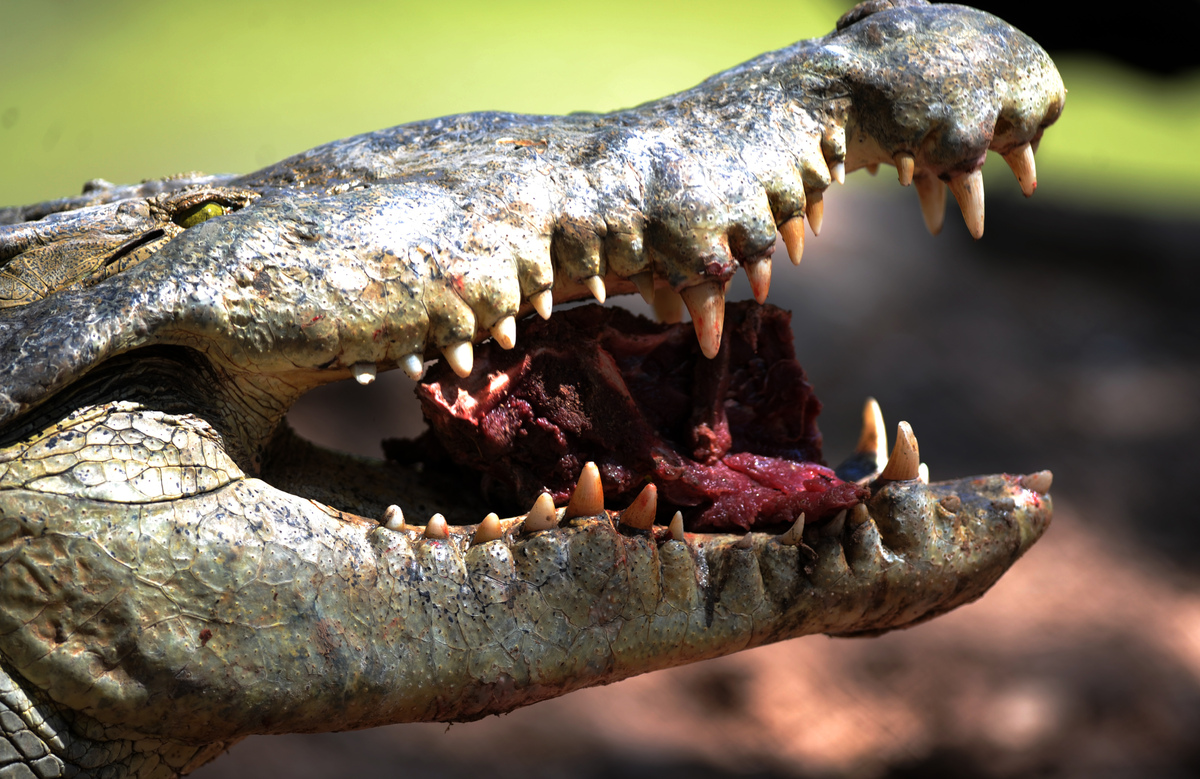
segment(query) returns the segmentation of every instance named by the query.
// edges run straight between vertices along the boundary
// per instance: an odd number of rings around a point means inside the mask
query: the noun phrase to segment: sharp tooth
[[[880,406],[874,398],[868,397],[865,402],[862,414],[862,426],[859,440],[855,449],[856,453],[873,457],[876,471],[880,470],[886,462],[888,453],[885,425]]]
[[[848,511],[842,510],[832,519],[827,522],[821,529],[823,536],[835,538],[839,537],[843,534]]]
[[[1050,470],[1043,470],[1038,472],[1026,475],[1020,478],[1020,486],[1043,495],[1047,494],[1050,490],[1054,476]]]
[[[444,516],[439,513],[435,513],[429,520],[424,531],[424,537],[428,539],[446,540],[449,536],[448,525]]]
[[[494,324],[490,330],[492,337],[501,348],[505,350],[510,350],[515,346],[516,330],[515,317],[511,315],[503,317]]]
[[[810,228],[815,236],[819,235],[823,219],[823,192],[816,192],[809,195],[806,208],[806,212]]]
[[[533,294],[529,297],[530,302],[535,310],[544,320],[548,320],[551,315],[553,300],[551,291],[548,289]]]
[[[604,282],[598,275],[593,275],[583,280],[584,285],[591,293],[598,303],[603,304],[606,299],[606,288]]]
[[[864,523],[870,518],[869,511],[864,503],[857,503],[851,510],[848,518],[848,522],[851,529],[857,528]]]
[[[936,235],[940,233],[944,223],[946,196],[946,188],[942,181],[931,175],[923,175],[917,177],[914,181],[918,195],[923,216],[927,228],[931,235]]]
[[[1027,197],[1032,196],[1037,188],[1036,169],[1033,150],[1030,144],[1026,143],[1003,155],[1004,159],[1012,170],[1020,185],[1023,193]]]
[[[681,511],[676,511],[669,525],[669,531],[672,539],[676,541],[685,541],[683,519]]]
[[[674,324],[682,321],[683,301],[680,295],[667,285],[655,287],[653,308],[659,321],[668,324]]]
[[[398,531],[403,530],[405,526],[405,522],[403,513],[399,506],[393,504],[388,506],[385,510],[381,519],[381,524],[387,529],[393,531]]]
[[[557,527],[558,523],[556,510],[551,496],[544,491],[536,500],[533,506],[526,516],[522,526],[523,532],[529,533],[551,529]]]
[[[741,549],[750,549],[753,545],[753,539],[751,533],[749,532],[739,538],[733,545],[734,548]]]
[[[833,179],[835,181],[839,184],[844,184],[845,180],[845,165],[844,161],[837,161],[830,168],[830,172]]]
[[[479,525],[474,533],[471,544],[476,545],[499,539],[503,536],[503,528],[496,513],[489,513]]]
[[[929,473],[929,469],[926,463],[923,462],[918,465],[918,480],[923,484],[929,484],[930,478]]]
[[[423,362],[420,356],[416,354],[411,354],[402,358],[400,364],[402,369],[409,377],[415,381],[422,378],[424,371],[424,367]]]
[[[471,342],[463,341],[443,348],[443,353],[449,365],[458,376],[464,378],[470,375],[473,365],[473,348]]]
[[[964,220],[973,238],[978,239],[982,237],[984,229],[984,190],[982,172],[977,170],[968,174],[955,176],[950,179],[949,186],[957,201],[962,212]]]
[[[898,174],[898,179],[901,186],[908,186],[912,183],[914,174],[915,162],[913,155],[906,152],[898,152],[893,159],[897,168]]]
[[[720,351],[725,307],[724,284],[718,281],[707,281],[685,289],[680,293],[690,313],[703,355],[711,359]]]
[[[783,545],[794,546],[799,546],[802,542],[802,537],[805,524],[805,514],[801,513],[790,528],[776,538],[777,542]]]
[[[918,478],[920,462],[918,444],[910,425],[903,421],[898,424],[897,438],[890,458],[879,478],[882,480],[895,481],[912,480]]]
[[[354,364],[351,368],[352,375],[358,383],[365,386],[373,382],[376,377],[376,367],[373,363],[361,362]]]
[[[645,271],[629,277],[629,281],[633,282],[644,301],[650,306],[654,306],[655,302],[655,290],[652,271]]]
[[[648,530],[654,525],[657,508],[657,489],[654,483],[649,483],[645,487],[632,503],[620,516],[620,523],[632,528],[644,530]]]
[[[793,217],[782,224],[777,228],[785,244],[791,263],[798,266],[801,261],[804,249],[804,233],[803,220],[799,217]]]
[[[770,286],[772,265],[770,256],[761,260],[747,264],[744,267],[755,299],[760,305],[766,302]]]
[[[879,163],[870,163],[865,165],[866,169],[870,175],[875,176],[878,172],[879,167]]]
[[[583,467],[575,489],[567,506],[564,517],[569,518],[599,515],[604,509],[604,499],[603,488],[598,468],[594,462],[587,462]]]

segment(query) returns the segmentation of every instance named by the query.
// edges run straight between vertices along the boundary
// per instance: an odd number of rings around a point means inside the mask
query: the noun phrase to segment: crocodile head
[[[917,190],[930,231],[940,230],[948,185],[976,238],[983,230],[982,160],[989,149],[1005,155],[1027,195],[1034,189],[1033,149],[1063,107],[1064,87],[1045,52],[1020,32],[971,8],[873,0],[849,12],[830,35],[767,54],[672,97],[613,114],[558,117],[476,114],[415,123],[327,144],[245,177],[181,177],[128,187],[94,184],[78,197],[0,212],[0,500],[0,757],[47,776],[92,771],[163,777],[188,772],[247,734],[352,729],[393,722],[473,719],[585,687],[807,633],[867,634],[913,625],[978,597],[1042,534],[1050,519],[1049,472],[927,483],[910,428],[902,424],[890,457],[878,408],[869,403],[858,454],[838,472],[792,459],[802,437],[812,460],[821,458],[782,311],[740,304],[725,327],[725,285],[740,266],[765,301],[777,229],[798,264],[807,227],[819,233],[825,188],[852,170],[890,164]],[[544,473],[528,469],[501,493],[530,507],[510,517],[459,470],[400,453],[383,463],[323,451],[297,438],[282,421],[291,403],[316,385],[400,367],[416,378],[440,356],[437,382],[422,390],[459,430],[460,450],[492,423],[462,410],[503,407],[506,388],[577,352],[575,395],[609,392],[609,400],[570,407],[577,430],[598,428],[640,379],[609,369],[665,345],[681,353],[700,403],[681,445],[696,467],[729,467],[789,499],[749,502],[724,525],[700,521],[714,495],[679,497],[680,476],[651,434],[653,454],[621,461],[607,427],[597,434],[600,456],[564,449]],[[642,322],[610,332],[613,316],[585,310],[549,331],[553,304],[639,291],[669,325]],[[802,488],[775,482],[799,471],[843,503],[790,500]],[[544,430],[571,426],[541,411],[527,415]],[[772,430],[737,445],[735,427]],[[668,326],[688,308],[694,330]],[[489,481],[518,469],[505,459]]]

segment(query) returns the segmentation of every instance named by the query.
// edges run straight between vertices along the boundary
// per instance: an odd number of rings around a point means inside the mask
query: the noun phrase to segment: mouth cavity
[[[884,466],[877,455],[883,432],[869,419],[856,454],[839,475],[823,462],[817,419],[821,406],[793,352],[790,314],[775,307],[743,302],[728,304],[719,351],[712,360],[705,356],[690,324],[658,324],[620,309],[590,305],[555,313],[553,319],[526,318],[515,350],[506,351],[493,341],[478,347],[474,370],[464,379],[443,362],[431,367],[417,391],[431,429],[416,441],[384,441],[385,456],[395,462],[477,472],[488,504],[520,513],[542,504],[542,513],[557,506],[591,503],[622,510],[622,525],[647,531],[653,523],[682,525],[690,532],[743,532],[789,528],[801,516],[810,524],[835,517],[870,497],[866,485]]]

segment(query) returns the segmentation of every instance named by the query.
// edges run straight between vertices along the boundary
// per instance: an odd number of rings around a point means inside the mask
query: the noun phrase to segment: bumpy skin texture
[[[247,734],[350,729],[401,721],[469,719],[632,675],[808,633],[866,633],[911,625],[980,596],[1047,527],[1050,499],[1013,476],[926,485],[916,480],[877,483],[866,510],[789,539],[629,531],[602,511],[535,534],[509,520],[500,539],[472,544],[473,527],[386,529],[375,520],[390,502],[416,515],[477,521],[487,509],[469,489],[397,467],[323,452],[295,438],[279,421],[299,394],[365,363],[386,370],[484,338],[550,290],[556,302],[588,295],[596,276],[615,294],[650,280],[662,301],[768,260],[778,224],[818,214],[832,165],[851,170],[911,154],[924,180],[957,182],[978,168],[988,148],[1007,153],[1037,139],[1062,108],[1063,86],[1046,54],[1027,37],[989,16],[960,7],[874,1],[848,14],[833,34],[765,55],[676,96],[615,114],[554,117],[478,114],[416,123],[328,144],[246,177],[180,178],[131,187],[93,186],[83,196],[0,213],[0,409],[0,776],[169,776],[189,772]],[[199,223],[188,215],[203,202],[227,212]]]

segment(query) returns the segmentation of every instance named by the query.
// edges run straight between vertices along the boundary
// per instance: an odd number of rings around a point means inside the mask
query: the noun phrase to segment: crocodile
[[[668,500],[669,484],[636,472],[632,491],[618,491],[613,464],[564,454],[566,490],[543,489],[513,516],[457,467],[433,467],[420,457],[359,458],[324,450],[299,438],[283,419],[292,402],[317,385],[398,368],[419,379],[432,361],[452,408],[484,403],[466,385],[497,391],[510,374],[488,367],[555,319],[585,327],[597,314],[553,311],[555,304],[640,292],[665,323],[637,326],[680,344],[681,321],[698,366],[728,363],[735,331],[761,352],[745,323],[787,316],[765,306],[777,233],[798,265],[807,231],[820,232],[826,188],[856,169],[895,165],[900,183],[916,188],[929,231],[941,229],[949,188],[975,238],[983,234],[982,164],[989,148],[1005,156],[1026,196],[1036,187],[1033,151],[1062,109],[1066,90],[1048,55],[1026,35],[975,9],[906,0],[868,0],[842,16],[831,34],[763,55],[674,96],[612,113],[558,117],[484,113],[421,121],[326,144],[246,176],[190,174],[121,187],[96,179],[79,196],[0,211],[0,777],[185,775],[248,735],[346,730],[399,722],[471,720],[591,686],[806,634],[869,635],[914,625],[980,597],[1046,529],[1052,516],[1048,470],[929,483],[911,427],[901,422],[890,451],[878,406],[868,401],[856,455],[816,481],[846,484],[852,498],[839,510],[744,518],[741,528],[700,529]],[[758,303],[740,304],[725,327],[725,286],[740,265]],[[720,419],[702,430],[720,440]]]

